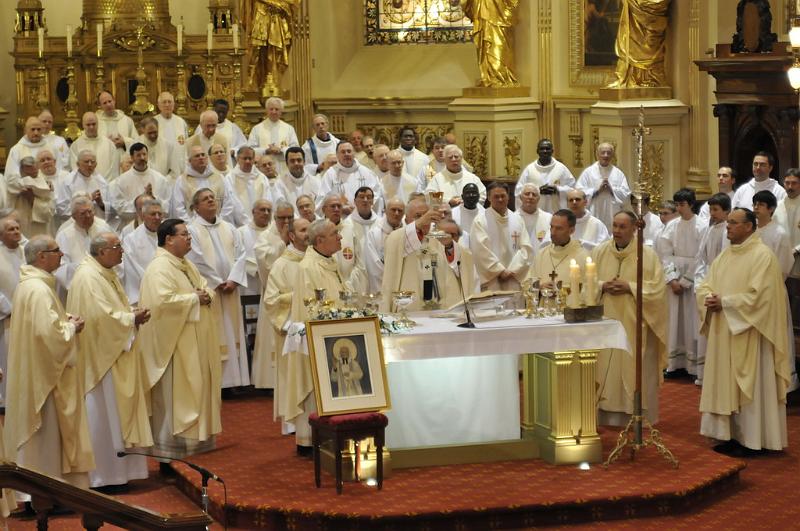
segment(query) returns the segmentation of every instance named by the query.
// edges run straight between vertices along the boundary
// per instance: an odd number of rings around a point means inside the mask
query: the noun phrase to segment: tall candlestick
[[[182,24],[178,24],[177,29],[177,53],[178,55],[182,55],[183,39],[183,26]]]
[[[97,41],[97,54],[98,58],[102,56],[102,50],[103,30],[103,26],[100,22],[96,25]]]
[[[567,306],[571,308],[576,308],[580,306],[580,286],[581,278],[580,267],[575,259],[571,259],[569,267],[570,291],[567,301]]]
[[[593,306],[597,304],[598,292],[597,272],[596,265],[592,260],[591,257],[587,257],[585,266],[586,282],[586,306]]]
[[[38,39],[38,57],[41,58],[43,57],[44,45],[44,28],[40,27],[37,29]]]
[[[72,42],[73,33],[73,29],[71,25],[66,25],[66,35],[67,53],[67,57],[72,57],[73,41]]]
[[[239,48],[239,28],[238,23],[233,23],[232,28],[233,42],[234,52],[237,52]]]
[[[207,24],[207,49],[209,53],[210,54],[213,48],[213,41],[212,39],[214,27],[212,23]]]

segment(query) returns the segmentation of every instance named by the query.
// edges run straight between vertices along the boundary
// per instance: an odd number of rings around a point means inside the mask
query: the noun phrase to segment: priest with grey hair
[[[63,254],[62,264],[54,274],[63,290],[69,290],[73,276],[78,266],[84,257],[88,255],[91,239],[103,232],[114,232],[109,225],[103,220],[94,216],[91,199],[84,195],[78,195],[71,200],[71,219],[61,227],[55,238]],[[122,268],[118,266],[117,271],[120,276],[122,275]]]
[[[22,235],[18,221],[11,216],[0,218],[0,372],[0,407],[5,407],[7,372],[8,346],[9,340],[8,331],[13,310],[12,302],[14,292],[18,283],[20,268],[25,262]]]

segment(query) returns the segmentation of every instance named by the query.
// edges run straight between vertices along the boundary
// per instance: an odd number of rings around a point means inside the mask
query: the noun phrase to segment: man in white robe
[[[472,183],[478,187],[479,193],[479,200],[481,204],[485,202],[487,194],[486,188],[479,178],[464,167],[463,162],[463,152],[456,145],[447,145],[444,151],[446,167],[435,175],[429,182],[425,192],[443,192],[443,202],[449,204],[450,207],[455,207],[461,204],[463,189],[467,184]]]
[[[62,289],[69,290],[75,271],[82,260],[88,255],[91,240],[100,233],[113,232],[110,226],[103,220],[94,216],[91,200],[81,194],[71,200],[71,220],[63,225],[56,236],[56,240],[63,255],[61,266],[55,271],[54,275]],[[121,272],[121,267],[117,270]]]
[[[538,186],[527,182],[522,188],[519,198],[519,206],[517,212],[522,218],[525,224],[534,251],[538,251],[542,242],[548,238],[548,233],[552,214],[539,208],[540,196]]]
[[[286,171],[280,174],[276,183],[276,192],[280,197],[295,205],[300,195],[304,195],[309,196],[313,202],[320,194],[320,177],[306,172],[305,155],[302,149],[294,146],[287,148],[285,156],[285,165]]]
[[[5,176],[6,184],[9,188],[13,187],[15,181],[20,178],[20,165],[22,158],[29,157],[35,158],[40,150],[49,148],[49,143],[43,138],[43,127],[41,121],[36,117],[29,117],[25,123],[24,136],[9,150],[5,165]]]
[[[483,290],[519,290],[520,282],[527,276],[528,270],[534,258],[534,253],[523,221],[519,215],[508,209],[508,192],[502,184],[494,183],[488,187],[490,207],[476,217],[472,226],[470,238],[470,246]]]
[[[255,148],[259,155],[267,154],[273,156],[277,164],[278,174],[284,173],[286,169],[284,161],[287,148],[294,146],[299,147],[298,139],[294,127],[281,119],[285,101],[277,97],[269,97],[265,103],[267,117],[251,129],[247,144]]]
[[[135,210],[135,215],[134,219],[119,230],[119,237],[124,240],[125,237],[136,229],[142,222],[142,210],[145,203],[147,201],[153,200],[161,204],[161,202],[157,200],[151,195],[143,193],[136,197],[133,202]]]
[[[348,142],[340,142],[336,149],[337,163],[326,171],[322,178],[320,189],[321,198],[332,192],[339,194],[342,200],[343,213],[346,217],[354,210],[353,200],[356,190],[363,187],[370,187],[374,193],[374,203],[372,208],[380,214],[383,207],[383,188],[373,172],[360,164],[354,158],[352,145]]]
[[[408,173],[404,169],[404,159],[400,150],[392,150],[386,155],[389,167],[388,173],[381,178],[381,182],[384,192],[386,202],[390,199],[396,198],[404,203],[408,202],[410,194],[414,193],[417,188],[417,181]]]
[[[381,289],[384,267],[384,247],[387,236],[403,226],[403,219],[405,212],[405,205],[398,198],[387,200],[384,216],[374,223],[367,233],[364,248],[364,264],[368,279],[367,293],[378,293]]]
[[[571,260],[575,260],[582,268],[585,263],[588,252],[574,236],[576,224],[576,219],[574,213],[567,209],[561,209],[552,214],[548,231],[550,243],[537,251],[536,257],[529,271],[529,278],[540,280],[540,288],[549,287],[554,287],[558,281],[569,282],[569,268]]]
[[[317,219],[314,200],[310,195],[302,194],[297,199],[295,202],[297,218],[305,218],[311,223]]]
[[[82,118],[83,134],[70,145],[71,166],[73,169],[77,168],[77,160],[81,151],[88,150],[93,152],[96,158],[96,168],[98,173],[108,180],[113,180],[120,172],[120,160],[124,151],[117,149],[113,142],[105,136],[98,133],[98,122],[97,115],[93,112],[85,112]]]
[[[650,208],[650,195],[644,194],[642,202],[642,212],[641,216],[645,223],[645,227],[643,232],[644,236],[644,244],[654,248],[659,236],[665,227],[658,212],[652,212]],[[633,210],[636,211],[638,203],[634,193],[629,198]]]
[[[186,141],[185,146],[187,156],[191,159],[192,147],[200,147],[204,153],[208,154],[211,148],[214,144],[218,144],[222,145],[226,153],[230,153],[229,140],[222,133],[218,131],[218,116],[216,112],[212,110],[206,110],[201,113],[199,119],[199,124],[195,133]]]
[[[272,203],[276,200],[267,177],[254,166],[255,152],[251,146],[242,146],[237,151],[237,164],[228,174],[225,178],[228,189],[232,192],[231,197],[233,204],[233,211],[232,222],[237,228],[249,224],[252,220],[251,210],[256,201],[264,199]]]
[[[791,312],[794,322],[800,314],[800,259],[797,259],[800,255],[800,170],[794,168],[787,171],[784,178],[784,184],[787,196],[784,200],[780,201],[774,215],[775,221],[782,225],[789,236],[792,249],[794,263],[786,282],[787,290],[789,295]]]
[[[733,199],[734,193],[733,187],[735,183],[735,179],[733,173],[733,169],[724,165],[718,169],[717,174],[719,193],[723,193],[729,196],[729,198]],[[702,220],[708,223],[710,219],[709,206],[707,202],[699,209],[698,215]]]
[[[42,125],[42,138],[46,141],[51,152],[55,158],[57,170],[70,170],[70,154],[69,147],[64,137],[57,135],[53,128],[54,117],[50,111],[45,109],[39,114],[38,118]]]
[[[213,110],[217,116],[217,123],[215,129],[215,136],[221,137],[225,140],[224,144],[229,157],[233,156],[238,148],[246,144],[247,140],[244,134],[239,126],[227,119],[229,108],[229,104],[227,100],[223,99],[215,99],[213,106]],[[195,129],[195,135],[200,134],[203,128],[202,123]]]
[[[302,146],[305,155],[306,167],[306,172],[312,175],[323,175],[330,167],[331,163],[326,161],[327,155],[336,155],[336,147],[340,140],[328,132],[329,124],[328,118],[323,114],[318,114],[313,117],[312,126],[314,130],[314,134],[306,140]]]
[[[130,148],[130,154],[133,160],[133,167],[110,183],[108,193],[112,209],[115,215],[120,221],[119,227],[124,227],[136,219],[135,199],[144,193],[154,198],[164,205],[169,205],[173,188],[167,178],[157,170],[152,167],[149,160],[150,151],[146,145],[136,141]]]
[[[376,144],[374,138],[370,136],[364,136],[362,143],[363,149],[361,153],[365,154],[361,157],[357,157],[357,160],[377,175],[377,165],[374,156],[374,151]]]
[[[246,263],[245,268],[247,276],[247,287],[240,287],[240,296],[253,295],[260,295],[264,292],[258,273],[258,266],[255,254],[255,245],[262,233],[268,229],[272,221],[272,215],[273,203],[265,199],[259,199],[253,204],[251,212],[251,220],[248,224],[238,228],[239,234],[246,253]]]
[[[109,138],[119,150],[125,151],[133,142],[138,135],[132,119],[126,115],[120,110],[116,109],[114,96],[109,91],[101,91],[98,96],[97,102],[100,110],[97,114],[99,135]]]
[[[365,255],[366,235],[379,218],[372,208],[374,197],[372,190],[366,186],[358,189],[355,194],[354,201],[355,209],[341,224],[340,233],[342,237],[341,243],[342,249],[337,255],[344,282],[350,290],[356,293],[364,293],[368,291],[368,277],[364,261]]]
[[[211,146],[208,152],[210,162],[213,167],[219,174],[224,176],[227,175],[231,168],[231,155],[227,153],[225,148],[222,144],[214,143]],[[235,156],[236,151],[234,151]]]
[[[216,293],[211,309],[219,328],[220,349],[222,358],[222,389],[250,385],[249,368],[247,358],[247,351],[239,292],[239,286],[247,287],[246,256],[240,236],[234,226],[218,217],[216,201],[213,191],[201,188],[195,194],[193,200],[193,209],[197,215],[188,226],[193,243],[192,248],[186,256],[197,268],[208,284]]]
[[[446,165],[444,155],[444,150],[448,143],[444,137],[436,137],[433,141],[432,149],[430,154],[428,163],[423,166],[416,177],[417,181],[417,191],[422,192],[426,189],[431,179],[438,173],[445,169]]]
[[[429,158],[427,155],[415,147],[417,143],[417,138],[416,131],[410,127],[401,127],[398,133],[398,147],[405,162],[404,166],[407,174],[414,176],[419,175],[424,166],[428,164]]]
[[[124,253],[123,258],[125,292],[131,304],[138,304],[141,280],[147,267],[154,257],[157,249],[157,231],[164,216],[161,203],[156,200],[146,200],[142,206],[142,223],[122,239]]]
[[[157,104],[159,111],[155,118],[159,125],[159,133],[161,137],[175,146],[179,160],[185,159],[185,143],[189,136],[189,130],[186,121],[181,117],[174,113],[175,109],[175,101],[173,95],[169,92],[164,91],[158,97]]]
[[[671,221],[659,237],[656,248],[665,267],[665,279],[668,285],[668,296],[670,312],[670,326],[667,344],[669,355],[666,377],[671,378],[678,377],[687,374],[697,377],[696,358],[697,315],[694,294],[696,263],[699,247],[703,234],[707,227],[693,212],[695,197],[693,189],[682,188],[672,196],[680,217]]]
[[[20,268],[25,262],[23,245],[21,245],[22,235],[19,223],[11,217],[0,218],[0,370],[4,376],[0,381],[0,407],[5,407],[6,401],[7,371],[9,332],[13,307],[12,302],[14,292],[18,283]]]
[[[389,175],[390,167],[390,161],[388,155],[391,150],[386,144],[377,144],[373,151],[373,164],[370,168],[382,182]]]
[[[54,181],[47,178],[43,172],[38,169],[40,165],[53,176],[57,176],[54,157],[49,149],[41,149],[37,155],[37,161],[32,157],[24,157],[20,162],[19,175],[12,181],[8,183],[8,199],[15,211],[23,233],[29,237],[40,234],[52,234],[52,219],[55,212]]]
[[[553,158],[553,143],[548,139],[541,139],[537,146],[538,159],[530,164],[522,171],[515,188],[515,196],[519,197],[523,186],[527,183],[531,183],[539,187],[539,191],[542,196],[540,207],[547,212],[552,213],[562,208],[568,208],[566,195],[576,184],[575,178],[564,164]]]
[[[155,118],[147,117],[139,123],[142,133],[134,142],[139,142],[145,145],[148,151],[148,165],[161,174],[174,184],[175,179],[184,172],[186,156],[182,146],[178,146],[160,134],[159,122]]]
[[[755,233],[756,221],[754,214],[747,209],[735,208],[728,217],[727,232],[731,245],[722,252],[712,264],[707,275],[697,290],[697,302],[700,312],[701,332],[708,336],[708,348],[700,404],[701,417],[700,434],[723,442],[714,447],[714,451],[739,457],[752,455],[763,450],[781,450],[788,445],[786,421],[786,391],[791,373],[787,361],[786,307],[781,270],[776,257]]]
[[[569,209],[576,215],[576,227],[575,236],[588,251],[608,240],[611,236],[605,224],[597,218],[591,214],[587,208],[587,199],[585,193],[581,190],[572,190],[567,193],[567,201]]]
[[[20,279],[11,302],[16,314],[11,318],[7,392],[12,399],[6,404],[4,432],[5,458],[19,465],[84,488],[89,486],[88,474],[95,466],[89,433],[75,338],[83,329],[84,319],[66,313],[55,292],[55,280],[51,274],[59,267],[61,256],[58,245],[49,235],[31,237],[25,248],[26,265],[20,266]],[[29,501],[28,495],[17,492],[18,500]]]
[[[583,171],[578,180],[576,188],[584,191],[590,200],[590,212],[604,223],[610,231],[614,215],[619,211],[626,207],[630,193],[629,185],[625,174],[611,162],[614,157],[614,148],[612,144],[605,142],[598,144],[596,152],[597,161]]]
[[[182,219],[188,219],[194,215],[191,208],[194,195],[199,188],[210,188],[214,193],[219,214],[224,220],[232,220],[234,204],[233,200],[228,197],[229,189],[223,176],[218,173],[209,162],[207,152],[201,146],[193,145],[188,148],[189,157],[185,172],[176,181],[172,194],[170,211],[173,216]]]
[[[753,172],[753,178],[739,187],[734,194],[731,207],[736,208],[738,207],[750,209],[752,206],[753,195],[757,192],[763,190],[767,190],[773,193],[778,201],[783,200],[786,196],[786,192],[777,180],[771,178],[770,175],[774,165],[774,157],[769,153],[762,151],[754,155],[752,168]]]
[[[149,448],[153,443],[149,420],[145,381],[136,336],[138,328],[149,320],[150,314],[146,308],[131,309],[121,283],[113,269],[122,262],[123,249],[118,236],[113,233],[102,233],[91,240],[90,253],[78,267],[66,303],[66,309],[70,314],[81,315],[85,322],[84,332],[77,337],[79,368],[82,376],[89,430],[95,457],[96,468],[89,473],[91,488],[124,485],[131,480],[148,478],[147,457],[132,454],[119,459],[116,453],[131,448]]]
[[[465,232],[454,222],[446,219],[436,224],[437,228],[449,236],[441,240],[447,265],[445,277],[444,291],[441,303],[442,308],[449,308],[480,292],[480,280],[476,270],[474,258],[470,249],[460,242]]]
[[[60,176],[55,185],[56,214],[62,221],[71,215],[71,202],[76,194],[85,194],[91,198],[95,216],[104,219],[108,218],[105,201],[108,197],[108,185],[104,176],[97,171],[97,157],[91,150],[85,149],[78,154],[74,170],[69,174]]]
[[[462,189],[461,197],[463,202],[452,209],[451,216],[452,220],[460,227],[462,234],[459,241],[463,246],[469,248],[470,237],[469,237],[474,219],[486,209],[480,203],[480,193],[476,184],[472,183],[468,183]]]

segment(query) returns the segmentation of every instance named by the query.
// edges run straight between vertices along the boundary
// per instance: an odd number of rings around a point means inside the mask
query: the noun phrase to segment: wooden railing
[[[145,509],[128,505],[114,498],[87,489],[83,489],[8,462],[0,461],[0,487],[8,488],[29,494],[32,499],[32,505],[37,514],[37,529],[46,531],[51,510],[56,506],[74,511],[82,516],[82,524],[86,530],[96,531],[105,523],[132,530],[145,530],[202,531],[213,522],[206,514],[178,514],[164,515]]]

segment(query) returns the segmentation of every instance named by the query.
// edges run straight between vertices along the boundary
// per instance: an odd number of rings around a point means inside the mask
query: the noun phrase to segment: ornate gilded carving
[[[644,187],[644,191],[650,194],[651,201],[651,205],[656,205],[662,200],[663,190],[664,159],[665,147],[665,141],[654,141],[645,143],[642,164],[642,174]]]
[[[513,137],[505,136],[504,141],[505,167],[506,175],[511,176],[517,176],[520,172],[520,159],[521,147],[517,136],[511,136]]]
[[[582,146],[583,142],[582,125],[582,121],[580,113],[574,113],[569,116],[570,120],[569,133],[568,137],[573,145],[573,163],[576,168],[580,168],[583,167],[583,159]]]
[[[489,178],[488,165],[488,139],[486,134],[482,133],[472,133],[466,132],[464,135],[464,159],[473,166],[473,173],[482,179]]]
[[[666,46],[665,42],[666,32],[669,20],[668,11],[672,0],[623,0],[618,33],[615,48],[618,58],[614,80],[607,87],[612,88],[663,87],[667,85],[665,67]]]
[[[293,40],[292,25],[292,14],[299,4],[299,0],[240,0],[240,16],[244,25],[246,38],[246,46],[250,51],[248,74],[248,90],[254,90],[258,87],[262,87],[262,96],[266,97],[279,94],[280,77],[289,65],[289,50]]]
[[[97,23],[102,23],[107,30],[122,31],[139,27],[143,19],[159,30],[171,27],[169,8],[169,0],[83,0],[82,18],[86,27],[93,31]]]
[[[478,62],[481,76],[478,86],[485,87],[515,87],[520,86],[513,71],[514,59],[512,46],[513,40],[513,17],[520,0],[461,0],[461,5],[465,14],[473,23],[472,38],[476,46]]]

